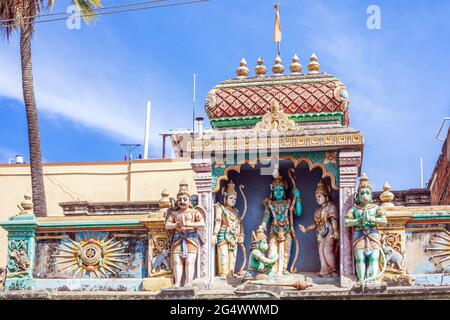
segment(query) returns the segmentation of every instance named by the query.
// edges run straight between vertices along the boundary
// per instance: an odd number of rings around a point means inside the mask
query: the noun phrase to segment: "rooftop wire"
[[[145,6],[137,8],[130,8],[127,7],[139,6],[139,5],[162,2],[170,1],[172,0],[151,0],[121,5],[107,6],[103,7],[94,9],[97,13],[89,14],[80,14],[80,17],[85,17],[105,15],[112,14],[145,10],[167,7],[200,3],[204,2],[208,2],[210,0],[195,0],[180,2],[156,5]],[[36,18],[54,16],[67,15],[65,17],[41,20],[37,20],[30,23],[42,23],[58,21],[65,20],[72,16],[72,13],[63,12],[58,13],[53,13],[43,14],[35,16],[28,16],[23,19],[30,20]],[[100,11],[110,9],[116,9],[118,8],[129,8],[129,9],[116,10],[104,12],[97,12]],[[6,19],[4,20],[0,20],[0,24],[15,20],[13,19]],[[12,26],[16,26],[19,24],[12,23],[4,25],[6,27]]]

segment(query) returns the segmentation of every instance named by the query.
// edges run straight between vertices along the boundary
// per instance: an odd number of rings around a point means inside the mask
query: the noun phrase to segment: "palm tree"
[[[53,7],[55,0],[0,0],[0,30],[5,36],[6,40],[9,40],[13,31],[18,30],[20,33],[20,46],[22,77],[22,86],[27,118],[31,177],[32,193],[34,205],[34,209],[36,216],[47,216],[45,189],[43,176],[39,125],[34,90],[31,53],[31,41],[34,30],[34,23],[42,11]],[[93,20],[95,9],[100,6],[101,0],[71,0],[77,7],[80,11],[84,20],[88,23]]]

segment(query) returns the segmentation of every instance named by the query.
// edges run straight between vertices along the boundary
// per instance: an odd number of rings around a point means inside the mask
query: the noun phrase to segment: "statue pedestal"
[[[170,288],[163,288],[160,293],[156,295],[157,300],[158,299],[191,299],[194,297],[197,290],[195,287],[182,287],[178,288],[172,287],[168,287]]]
[[[156,292],[162,290],[163,288],[170,287],[172,284],[172,280],[171,278],[163,277],[156,277],[154,278],[145,278],[143,281],[142,285],[142,289],[145,291],[152,291]]]
[[[352,292],[359,293],[379,293],[384,292],[387,288],[387,283],[385,282],[378,282],[376,283],[367,283],[363,286],[365,287],[360,286],[356,286],[356,285],[352,288]]]

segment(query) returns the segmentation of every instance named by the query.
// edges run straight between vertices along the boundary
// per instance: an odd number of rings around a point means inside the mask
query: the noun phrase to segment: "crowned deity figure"
[[[185,286],[192,286],[196,267],[196,260],[200,245],[199,228],[203,228],[205,224],[202,214],[191,206],[191,198],[188,189],[188,184],[183,180],[179,186],[179,191],[177,195],[177,200],[174,208],[167,209],[165,228],[172,234],[171,245],[171,250],[173,270],[175,283],[174,284],[175,287],[180,287],[183,274],[185,275]]]
[[[320,207],[315,210],[314,217],[314,223],[306,227],[300,224],[299,225],[299,229],[304,233],[314,230],[316,230],[321,268],[317,275],[325,277],[338,275],[337,270],[338,269],[337,260],[339,233],[338,218],[339,216],[337,207],[330,199],[331,188],[322,181],[318,183],[315,194],[317,203]]]
[[[224,204],[218,203],[215,204],[215,222],[212,240],[213,244],[217,244],[217,250],[218,268],[220,276],[223,279],[235,276],[235,269],[238,244],[242,244],[244,236],[241,230],[241,220],[238,209],[235,207],[237,199],[237,194],[234,183],[231,181],[227,184],[225,192],[223,192]]]
[[[345,226],[348,228],[354,227],[353,245],[353,249],[356,265],[356,271],[360,285],[364,286],[364,282],[376,282],[381,274],[384,270],[380,272],[380,261],[383,254],[382,249],[381,236],[377,229],[378,226],[385,226],[387,223],[386,215],[380,210],[380,207],[372,202],[372,188],[367,177],[364,173],[360,179],[359,185],[356,196],[356,202],[346,215],[345,220]]]
[[[271,198],[264,200],[264,216],[261,226],[265,231],[271,221],[269,236],[269,257],[277,256],[278,260],[274,267],[277,276],[290,273],[287,270],[290,258],[292,239],[296,240],[296,254],[291,268],[291,272],[295,272],[295,263],[298,256],[298,240],[295,231],[293,221],[293,215],[300,218],[302,211],[300,192],[295,186],[293,178],[291,178],[294,185],[293,194],[293,199],[287,199],[286,195],[288,186],[287,182],[276,172],[274,175],[274,179],[270,186],[271,188]]]

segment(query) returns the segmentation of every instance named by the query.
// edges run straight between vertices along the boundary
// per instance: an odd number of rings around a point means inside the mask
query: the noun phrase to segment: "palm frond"
[[[85,23],[89,24],[94,21],[96,20],[96,13],[95,9],[97,9],[101,7],[101,0],[72,0],[73,4],[78,8]]]

